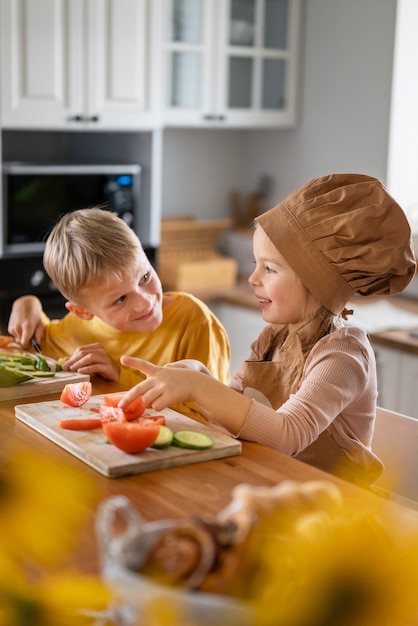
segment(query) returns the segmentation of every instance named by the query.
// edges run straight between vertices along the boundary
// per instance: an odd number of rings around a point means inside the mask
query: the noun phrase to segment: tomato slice
[[[101,423],[118,422],[126,422],[127,420],[125,415],[124,410],[117,406],[113,407],[111,406],[101,405],[99,408],[99,414]]]
[[[5,335],[0,335],[0,348],[2,348],[6,347],[11,343],[14,341],[13,337]]]
[[[89,381],[84,381],[77,383],[70,383],[66,384],[61,394],[60,401],[71,406],[81,406],[85,404],[90,398],[92,393],[92,383]]]
[[[121,450],[129,454],[135,454],[143,451],[154,443],[158,435],[160,429],[160,425],[148,426],[143,426],[137,423],[123,422],[109,422],[103,424],[103,430],[106,436],[111,443]]]
[[[145,410],[145,406],[140,396],[129,405],[123,409],[126,417],[128,421],[136,419],[141,416],[142,416]],[[103,401],[106,406],[117,407],[119,403],[122,399],[126,393],[119,393],[117,394],[111,394],[103,396]]]
[[[99,428],[103,425],[100,419],[90,418],[86,418],[84,419],[73,419],[61,420],[59,423],[59,427],[64,429],[75,430],[91,430]]]
[[[147,416],[139,417],[138,419],[138,423],[143,426],[148,426],[161,425],[166,426],[166,420],[164,415],[158,415],[156,416]]]

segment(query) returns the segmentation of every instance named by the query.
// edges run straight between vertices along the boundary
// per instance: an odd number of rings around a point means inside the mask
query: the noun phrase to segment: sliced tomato
[[[66,384],[61,394],[60,401],[71,406],[81,406],[85,404],[90,398],[92,393],[92,385],[90,381],[84,381],[77,383],[70,383]]]
[[[148,426],[143,426],[137,423],[127,422],[109,422],[103,424],[103,430],[106,436],[111,443],[121,450],[129,454],[134,454],[142,452],[152,445],[155,441],[158,435],[160,429],[160,425]]]
[[[86,418],[84,419],[71,419],[63,420],[59,422],[59,427],[64,429],[75,430],[91,430],[99,428],[103,425],[100,419],[90,418]]]
[[[123,409],[126,417],[128,421],[136,419],[141,416],[142,416],[145,410],[145,406],[140,396],[131,403]],[[119,403],[125,395],[123,392],[118,394],[111,394],[103,396],[103,401],[106,406],[117,407]]]
[[[101,423],[116,422],[126,422],[127,420],[125,415],[124,410],[119,407],[115,406],[115,407],[111,406],[101,405],[99,408],[99,414]]]
[[[161,425],[166,426],[166,420],[164,415],[159,415],[155,416],[143,416],[138,418],[138,423],[144,426],[148,426]]]
[[[14,341],[13,337],[5,335],[0,335],[0,348],[2,348],[6,347]]]

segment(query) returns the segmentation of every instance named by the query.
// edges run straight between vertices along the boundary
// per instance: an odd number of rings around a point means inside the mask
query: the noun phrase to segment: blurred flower
[[[328,515],[326,511],[307,514],[289,522],[286,532],[274,533],[274,528],[283,528],[283,511],[279,520],[272,515],[258,526],[251,540],[252,572],[248,581],[248,595],[255,609],[256,626],[410,626],[418,624],[418,608],[416,600],[416,583],[418,572],[418,530],[392,525],[388,516],[378,509],[360,511],[356,513],[343,506],[341,510]]]
[[[0,544],[5,551],[14,553],[15,557],[32,558],[43,564],[54,562],[61,556],[67,554],[77,536],[74,527],[82,522],[88,510],[87,505],[92,505],[97,497],[92,481],[86,480],[86,476],[69,466],[59,464],[52,459],[30,450],[19,450],[11,456],[3,466],[0,477]]]
[[[70,467],[56,462],[30,450],[18,450],[4,463],[0,477],[0,504],[2,512],[0,518],[0,626],[86,626],[96,624],[93,613],[105,611],[110,601],[111,595],[106,585],[97,577],[63,571],[48,571],[57,568],[76,540],[78,528],[98,496],[91,482],[82,474]],[[107,622],[101,621],[101,626],[106,626]]]

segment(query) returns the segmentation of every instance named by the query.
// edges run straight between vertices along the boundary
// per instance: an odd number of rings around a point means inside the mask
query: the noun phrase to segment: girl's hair
[[[43,258],[45,270],[60,292],[70,301],[77,302],[81,290],[102,284],[106,287],[107,282],[115,279],[120,280],[136,267],[142,248],[140,241],[131,228],[116,214],[108,210],[96,207],[74,211],[64,215],[53,228],[47,240]]]
[[[307,320],[304,325],[304,341],[302,347],[302,353],[298,363],[295,364],[294,371],[294,375],[291,393],[295,393],[299,388],[302,378],[304,366],[307,358],[311,350],[320,339],[335,330],[340,324],[339,316],[337,316],[326,308],[323,305],[315,314],[312,318]],[[310,292],[305,287],[307,295]]]

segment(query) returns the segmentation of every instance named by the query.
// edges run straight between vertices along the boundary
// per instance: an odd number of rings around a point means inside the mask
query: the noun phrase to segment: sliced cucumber
[[[200,432],[189,430],[181,430],[174,433],[173,438],[173,445],[179,447],[193,449],[206,449],[212,447],[214,443],[213,439],[210,436]]]
[[[171,445],[173,441],[173,432],[168,426],[161,425],[157,438],[154,443],[151,447],[159,449],[165,448]]]
[[[55,372],[51,370],[49,371],[40,371],[26,372],[31,376],[29,377],[37,379],[42,378],[48,378],[53,377],[55,376]]]

